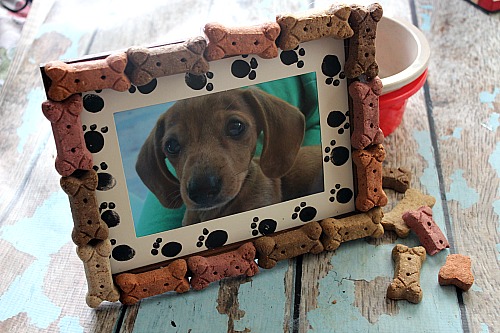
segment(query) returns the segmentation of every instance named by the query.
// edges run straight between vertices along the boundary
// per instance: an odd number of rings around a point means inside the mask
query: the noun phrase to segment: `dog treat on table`
[[[187,40],[186,42],[161,46],[152,48],[136,47],[132,47],[127,50],[130,70],[127,67],[127,73],[132,83],[138,86],[145,85],[155,78],[165,76],[187,72],[198,75],[208,72],[210,66],[203,56],[207,43],[203,37],[198,37]]]
[[[411,210],[404,213],[402,217],[405,222],[416,234],[420,242],[430,256],[436,254],[442,250],[450,247],[448,242],[441,230],[432,217],[432,209],[427,206],[423,206],[415,210]]]
[[[72,233],[72,239],[75,244],[79,246],[85,245],[95,239],[100,240],[104,240],[108,238],[108,228],[104,221],[100,217],[95,191],[97,187],[98,181],[97,173],[93,170],[83,172],[77,176],[61,177],[60,184],[65,193],[68,194],[74,225]]]
[[[278,261],[292,258],[307,253],[317,254],[323,251],[324,248],[320,240],[322,229],[318,222],[309,222],[301,228],[275,235],[266,236],[259,238],[255,241],[255,246],[257,250],[258,262],[260,267],[268,269],[274,267]]]
[[[440,285],[453,285],[459,288],[464,291],[468,291],[472,286],[474,282],[474,277],[472,273],[471,266],[471,257],[459,254],[451,254],[447,256],[445,265],[441,267],[438,276],[438,281]]]
[[[363,74],[370,78],[374,78],[378,75],[379,69],[375,57],[375,42],[377,25],[383,14],[382,8],[377,2],[366,7],[358,5],[351,5],[351,13],[349,17],[349,22],[355,34],[349,40],[349,46],[348,57],[345,66],[345,73],[348,78],[355,78]]]
[[[363,150],[356,150],[352,152],[352,157],[353,161],[356,166],[356,171],[358,183],[357,187],[358,189],[355,205],[358,210],[365,212],[377,206],[386,206],[388,199],[382,187],[382,163],[386,157],[386,153],[383,145],[379,144],[368,147]]]
[[[45,116],[51,123],[54,138],[57,152],[55,167],[58,173],[62,176],[70,176],[76,169],[89,170],[93,167],[92,155],[86,148],[80,115],[83,108],[82,96],[75,94],[62,102],[46,101],[42,103],[42,111]]]
[[[334,250],[338,248],[341,243],[366,237],[380,238],[384,235],[384,230],[380,222],[383,216],[382,208],[376,207],[365,213],[361,213],[347,217],[338,219],[332,218],[328,218],[321,221],[320,224],[323,230],[321,241],[326,250]]]
[[[88,291],[86,297],[86,301],[89,307],[94,308],[98,307],[103,301],[115,302],[119,300],[120,295],[119,291],[114,284],[112,278],[109,257],[111,253],[111,245],[109,240],[104,240],[92,245],[85,245],[77,247],[77,252],[78,256],[83,262],[86,278],[87,276]]]
[[[364,149],[370,145],[383,143],[384,135],[379,126],[379,97],[382,92],[382,81],[377,76],[371,80],[366,82],[356,81],[350,84],[348,90],[353,102],[352,118],[353,126],[353,130],[351,136],[351,145],[356,149]]]
[[[318,39],[325,37],[332,37],[338,39],[345,39],[353,36],[353,31],[349,25],[348,20],[351,10],[350,6],[343,4],[333,4],[328,9],[321,11],[313,11],[301,13],[296,15],[294,14],[278,15],[276,19],[281,28],[281,32],[278,38],[277,43],[279,48],[286,51],[296,48],[300,43]]]
[[[249,54],[255,54],[265,59],[274,58],[278,56],[278,51],[275,42],[280,33],[280,27],[275,21],[254,26],[244,27],[227,27],[217,23],[209,23],[204,26],[204,31],[209,41],[208,45],[205,51],[205,58],[210,61],[216,60],[231,56]]]
[[[410,229],[402,218],[404,212],[411,210],[415,210],[422,206],[427,206],[432,208],[437,200],[432,196],[426,195],[415,189],[410,188],[406,191],[403,199],[389,212],[385,213],[381,223],[385,230],[393,230],[401,238],[405,238],[410,234]]]
[[[411,179],[411,171],[405,168],[401,167],[399,168],[383,168],[383,188],[393,189],[397,192],[401,193],[405,193],[410,187]]]
[[[128,273],[123,273],[116,276],[115,281],[121,290],[120,300],[123,304],[130,305],[137,303],[141,299],[161,294],[171,291],[182,293],[189,291],[189,283],[186,276],[187,270],[187,265],[185,259],[178,259],[169,264],[168,266],[138,274]]]
[[[423,294],[420,284],[420,272],[422,265],[426,258],[426,253],[424,248],[420,246],[418,247],[409,248],[406,246],[399,244],[392,249],[392,257],[395,263],[395,269],[394,278],[387,290],[387,297],[394,300],[401,300],[403,299],[413,303],[418,303],[422,300]]]
[[[187,260],[188,268],[193,274],[190,282],[193,289],[198,290],[204,289],[211,283],[220,280],[224,278],[242,276],[253,276],[258,273],[258,267],[254,261],[256,252],[255,248],[252,242],[247,242],[235,250],[210,257],[196,256],[189,257]]]
[[[92,60],[69,64],[59,61],[48,62],[44,67],[45,74],[49,77],[51,81],[50,86],[47,92],[49,99],[56,101],[61,101],[74,94],[93,90],[97,90],[109,88],[118,91],[127,91],[130,87],[130,82],[128,78],[124,73],[127,63],[127,55],[124,53],[110,55],[104,59]]]

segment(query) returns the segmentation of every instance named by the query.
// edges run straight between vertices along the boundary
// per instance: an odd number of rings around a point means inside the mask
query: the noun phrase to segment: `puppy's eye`
[[[227,135],[233,137],[237,137],[244,133],[246,129],[246,127],[244,123],[238,120],[234,119],[229,121],[226,127],[226,131]]]
[[[164,147],[164,152],[169,155],[175,155],[179,154],[181,147],[179,143],[176,139],[168,139]]]

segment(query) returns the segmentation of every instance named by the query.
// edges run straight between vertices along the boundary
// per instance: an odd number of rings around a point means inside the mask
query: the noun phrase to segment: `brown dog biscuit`
[[[79,246],[87,244],[92,240],[96,239],[100,240],[104,240],[108,238],[108,227],[101,219],[99,214],[97,200],[95,195],[95,191],[98,183],[97,173],[93,170],[88,170],[77,176],[62,177],[60,181],[61,186],[69,198],[73,218],[74,226],[72,233],[72,239],[75,244]]]
[[[429,255],[434,255],[446,248],[450,247],[449,243],[439,227],[434,220],[432,216],[432,209],[427,206],[423,206],[415,210],[411,210],[404,213],[402,217],[408,227],[415,232],[420,242]]]
[[[383,216],[382,208],[376,207],[365,213],[362,213],[339,219],[331,218],[324,219],[320,222],[323,232],[321,237],[321,241],[325,249],[331,251],[337,249],[341,243],[366,237],[379,238],[383,236],[384,230],[380,222]]]
[[[92,308],[96,308],[104,301],[117,302],[120,297],[119,291],[114,284],[112,278],[109,257],[111,253],[111,245],[109,240],[102,240],[93,245],[85,245],[77,247],[77,252],[78,256],[83,262],[86,278],[87,276],[88,291],[86,297],[87,304]]]
[[[189,283],[186,276],[187,270],[187,265],[185,259],[178,259],[169,264],[168,266],[138,274],[128,273],[123,273],[116,276],[115,281],[121,290],[120,301],[126,305],[132,305],[136,303],[141,299],[161,294],[171,291],[182,293],[189,291]]]
[[[384,139],[384,135],[379,126],[379,97],[382,92],[382,81],[377,76],[371,80],[366,82],[356,81],[350,84],[348,89],[353,103],[353,115],[352,119],[353,125],[353,130],[351,136],[351,145],[356,149],[364,149],[370,145],[375,144],[381,144]]]
[[[387,197],[382,187],[382,163],[386,157],[386,153],[382,144],[370,146],[366,149],[353,151],[352,156],[353,161],[356,166],[356,171],[358,183],[357,187],[358,191],[355,205],[358,210],[365,212],[377,206],[385,206],[388,201]]]
[[[277,42],[279,48],[286,51],[296,48],[300,43],[318,39],[325,37],[332,37],[338,39],[344,39],[349,38],[353,35],[353,31],[349,25],[348,20],[351,10],[350,6],[343,4],[333,4],[327,10],[306,12],[298,15],[290,14],[282,15],[278,15],[276,19],[281,28],[281,32]]]
[[[395,269],[394,278],[387,290],[387,297],[394,300],[399,300],[403,299],[413,303],[418,303],[422,300],[423,294],[420,284],[420,270],[426,258],[426,253],[424,248],[420,246],[419,247],[409,248],[406,246],[399,244],[392,249],[392,257],[395,263]]]
[[[383,171],[383,179],[382,177],[383,188],[393,189],[397,192],[401,193],[405,193],[410,187],[411,181],[411,177],[412,175],[410,170],[402,167],[398,168],[385,168],[384,166]]]
[[[459,288],[464,291],[468,291],[472,286],[474,282],[474,277],[471,268],[471,257],[459,254],[450,254],[446,259],[445,265],[441,267],[438,276],[438,281],[440,285],[453,285]]]
[[[209,40],[208,46],[205,51],[205,58],[209,61],[216,60],[231,56],[249,54],[256,54],[264,59],[277,58],[278,52],[275,42],[280,33],[280,26],[274,22],[270,22],[259,25],[247,27],[238,27],[230,28],[217,23],[209,23],[204,26],[204,31]]]
[[[190,282],[193,289],[198,290],[204,289],[211,283],[229,277],[246,276],[250,277],[258,273],[258,268],[254,260],[256,252],[253,243],[247,242],[235,250],[210,257],[197,256],[193,256],[187,259],[188,268],[193,274]]]
[[[181,43],[166,45],[152,48],[134,47],[128,49],[127,54],[130,68],[127,68],[127,73],[132,83],[138,86],[145,85],[155,78],[165,76],[187,72],[198,75],[208,72],[210,66],[203,56],[207,43],[203,37],[196,37]]]
[[[53,134],[56,146],[57,154],[55,163],[55,167],[58,173],[63,176],[70,176],[76,169],[89,170],[93,167],[93,161],[91,153],[86,148],[85,141],[82,129],[82,124],[80,114],[83,108],[82,96],[76,94],[71,96],[66,100],[62,102],[46,101],[42,103],[42,111],[46,118],[51,122]]]
[[[401,238],[406,238],[410,232],[410,228],[407,226],[402,217],[404,213],[409,210],[415,210],[422,206],[426,206],[433,207],[436,201],[435,197],[428,195],[426,195],[415,189],[408,189],[405,193],[404,198],[389,212],[385,213],[381,223],[385,230],[393,230]]]
[[[276,235],[266,236],[259,238],[255,241],[255,245],[258,255],[258,262],[259,266],[267,269],[275,266],[277,262],[285,259],[289,259],[307,253],[317,254],[323,251],[324,248],[320,240],[322,229],[318,222],[310,222],[298,229],[282,233]]]
[[[50,99],[56,101],[61,101],[74,94],[93,90],[97,90],[110,88],[119,91],[127,91],[130,87],[130,82],[128,78],[124,73],[127,63],[127,57],[125,53],[117,53],[109,56],[103,59],[85,61],[68,64],[61,61],[54,61],[45,65],[44,70],[46,75],[50,78],[51,82],[47,94]]]
[[[378,75],[379,69],[375,57],[375,41],[377,24],[382,17],[383,13],[382,7],[377,2],[366,7],[358,5],[351,5],[351,13],[349,19],[349,23],[355,34],[349,40],[349,46],[348,57],[345,66],[345,72],[348,78],[355,78],[363,74],[370,78],[374,78]]]

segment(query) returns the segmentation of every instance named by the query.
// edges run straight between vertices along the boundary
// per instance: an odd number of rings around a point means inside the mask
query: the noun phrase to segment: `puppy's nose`
[[[191,180],[188,184],[187,190],[189,198],[195,203],[199,205],[208,207],[212,205],[217,203],[217,197],[221,191],[222,186],[222,182],[221,178],[213,175],[206,176],[202,176],[191,179]]]

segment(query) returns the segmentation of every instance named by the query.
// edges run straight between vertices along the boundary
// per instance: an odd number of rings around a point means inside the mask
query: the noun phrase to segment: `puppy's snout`
[[[203,175],[191,179],[188,184],[187,189],[188,195],[191,200],[196,204],[203,207],[209,207],[214,205],[218,203],[218,195],[220,194],[222,187],[222,180],[220,177],[213,175]]]

